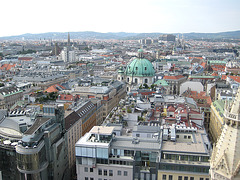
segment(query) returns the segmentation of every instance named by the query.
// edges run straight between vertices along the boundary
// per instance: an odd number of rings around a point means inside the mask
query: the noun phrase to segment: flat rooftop
[[[90,133],[93,134],[107,135],[111,135],[113,133],[114,127],[99,126],[95,126],[91,129]]]
[[[176,142],[168,141],[163,141],[162,147],[162,151],[166,151],[174,153],[183,153],[204,154],[208,154],[209,152],[206,146],[206,139],[205,137],[206,135],[200,132],[196,132],[198,133],[192,133],[191,135],[193,136],[194,140],[193,142],[184,142],[180,140],[180,142],[178,142],[178,138]]]
[[[76,142],[75,147],[82,147],[80,146],[89,147],[102,147],[106,148],[109,147],[109,143],[111,142],[107,141],[91,141],[91,135],[93,134],[89,133],[87,133]]]
[[[113,147],[117,149],[126,149],[127,146],[129,150],[137,150],[139,149],[143,151],[145,150],[148,151],[160,151],[161,145],[161,144],[157,139],[153,139],[145,138],[147,139],[141,138],[137,139],[132,137],[127,137],[123,136],[125,137],[115,137],[115,141],[114,139],[111,144],[112,146]]]

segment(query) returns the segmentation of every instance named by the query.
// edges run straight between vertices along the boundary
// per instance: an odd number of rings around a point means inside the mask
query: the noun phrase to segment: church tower
[[[240,178],[240,88],[239,88],[236,96],[233,102],[231,103],[225,103],[225,111],[224,113],[225,123],[224,127],[215,147],[214,146],[210,164],[210,171],[211,179],[214,180],[239,180]]]
[[[69,62],[69,58],[70,59],[69,57],[70,45],[70,35],[68,31],[68,35],[67,48],[67,60],[65,61]]]

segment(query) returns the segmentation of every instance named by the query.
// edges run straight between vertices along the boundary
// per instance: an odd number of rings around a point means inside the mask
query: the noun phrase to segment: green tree
[[[139,116],[138,117],[138,121],[143,121],[143,117]]]
[[[156,89],[156,85],[152,84],[151,87],[151,89],[155,91]]]
[[[86,50],[87,52],[92,49],[89,49],[91,48],[86,47],[83,49]]]
[[[150,87],[145,83],[144,85],[143,83],[144,88],[147,89]]]
[[[127,113],[132,113],[132,111],[129,107],[127,110]]]
[[[28,51],[22,50],[24,51],[20,51],[16,54],[29,54],[36,53],[36,51],[31,49],[26,50]]]

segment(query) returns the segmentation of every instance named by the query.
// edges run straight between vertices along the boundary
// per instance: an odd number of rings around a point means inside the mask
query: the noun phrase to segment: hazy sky
[[[240,30],[240,0],[35,0],[2,0],[1,5],[0,36],[17,35],[27,33],[61,32],[82,31],[111,32],[136,32],[143,33],[154,32],[171,33],[176,32],[180,33],[189,32],[218,32]]]

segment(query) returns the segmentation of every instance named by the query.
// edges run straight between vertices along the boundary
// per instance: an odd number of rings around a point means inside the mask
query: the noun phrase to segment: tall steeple
[[[67,45],[69,48],[70,44],[70,33],[68,31],[68,38]]]
[[[66,52],[67,54],[66,57],[67,55],[66,59],[67,57],[67,61],[68,63],[70,58],[69,58],[70,44],[70,33],[68,31],[68,35],[67,48],[67,52]]]
[[[225,124],[221,134],[218,140],[216,145],[213,149],[213,151],[210,164],[210,171],[211,179],[214,180],[239,180],[240,178],[240,88],[239,88],[236,96],[233,102],[231,103],[226,103],[224,115],[225,120]]]

